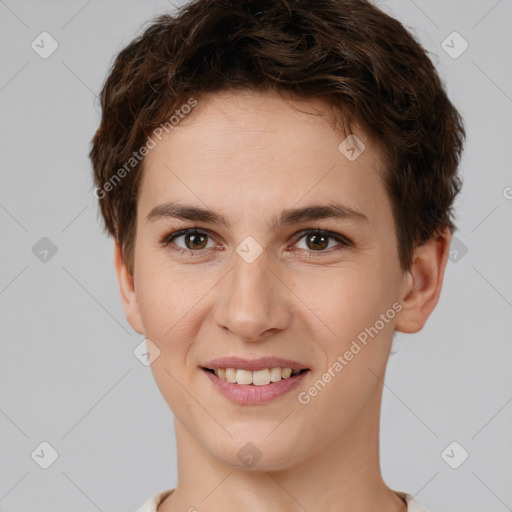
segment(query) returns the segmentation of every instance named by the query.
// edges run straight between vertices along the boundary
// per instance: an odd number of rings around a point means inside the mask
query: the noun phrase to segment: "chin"
[[[272,433],[272,428],[249,428],[245,424],[245,428],[240,428],[233,438],[226,434],[222,443],[218,444],[218,438],[212,440],[210,447],[210,453],[221,462],[233,468],[256,472],[261,471],[281,471],[286,470],[300,463],[304,455],[297,449],[300,444],[290,432],[285,430],[278,436],[276,432]],[[228,426],[227,430],[232,431]]]

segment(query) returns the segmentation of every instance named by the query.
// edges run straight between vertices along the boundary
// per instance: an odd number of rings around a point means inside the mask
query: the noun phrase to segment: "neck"
[[[407,507],[403,500],[386,486],[381,476],[379,461],[379,422],[381,389],[367,404],[349,431],[338,436],[334,435],[335,443],[329,442],[321,449],[292,467],[277,470],[253,468],[247,471],[225,463],[214,457],[199,444],[179,421],[175,420],[176,439],[178,448],[178,484],[173,492],[158,508],[158,512],[168,512],[202,510],[223,510],[227,512],[242,510],[249,512],[265,510],[269,512],[335,512],[347,510],[358,511],[405,512]],[[307,431],[304,435],[305,444],[316,433]]]

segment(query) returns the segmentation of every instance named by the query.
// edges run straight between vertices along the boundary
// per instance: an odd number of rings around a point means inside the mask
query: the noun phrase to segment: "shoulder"
[[[407,508],[407,512],[428,512],[428,511],[421,507],[421,505],[416,501],[412,495],[404,492],[396,491],[392,491],[394,492],[402,498],[404,499],[408,506]]]
[[[174,489],[170,489],[157,494],[149,498],[136,512],[156,512],[159,505],[162,501],[174,491]],[[413,496],[407,493],[398,491],[393,491],[398,495],[403,498],[408,505],[407,512],[428,512],[420,506],[420,504],[415,500]]]
[[[137,512],[156,512],[159,505],[164,499],[174,491],[174,489],[170,489],[157,494],[148,499],[140,508],[135,511]]]

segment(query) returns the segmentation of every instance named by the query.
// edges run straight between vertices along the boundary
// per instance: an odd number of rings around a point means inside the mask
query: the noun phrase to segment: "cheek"
[[[187,341],[194,337],[190,330],[197,321],[197,313],[200,299],[205,293],[206,284],[200,278],[188,273],[186,275],[156,261],[148,253],[147,257],[142,256],[139,260],[138,284],[136,290],[138,305],[146,337],[155,342],[162,352],[172,350],[175,355],[185,349]]]
[[[171,409],[181,418],[187,410],[193,408],[193,402],[188,394],[184,392],[180,383],[188,380],[195,369],[187,367],[187,359],[193,347],[193,343],[197,336],[197,331],[201,323],[198,319],[201,297],[206,293],[204,281],[177,271],[150,259],[150,255],[145,259],[140,257],[139,285],[137,289],[137,298],[145,335],[149,339],[159,347],[160,353],[151,365],[153,375],[162,395]]]
[[[321,280],[313,279],[308,283],[301,279],[300,289],[296,290],[298,296],[306,297],[306,290],[317,290],[304,300],[311,311],[315,312],[316,316],[307,313],[318,327],[311,330],[318,347],[323,354],[322,367],[318,369],[318,375],[313,388],[305,389],[305,400],[311,400],[314,404],[310,410],[316,410],[320,416],[324,414],[331,417],[334,423],[338,425],[351,421],[374,394],[379,382],[379,378],[383,378],[393,333],[395,312],[393,308],[393,296],[388,278],[382,275],[382,265],[375,261],[370,265],[333,270]]]
[[[333,276],[325,282],[328,292],[312,297],[308,305],[322,320],[319,324],[319,329],[314,331],[315,340],[325,357],[322,368],[318,369],[315,381],[309,383],[310,387],[303,389],[301,404],[308,402],[304,410],[309,412],[312,416],[329,418],[334,431],[347,427],[358,415],[363,407],[376,396],[380,383],[379,379],[383,379],[393,332],[393,319],[397,312],[392,308],[393,302],[385,280],[379,277],[378,267],[373,271],[368,267],[362,272],[346,274],[337,278]]]
[[[322,269],[322,272],[295,280],[294,292],[304,304],[300,306],[317,328],[315,332],[325,340],[330,340],[333,349],[341,346],[355,337],[362,329],[373,324],[386,309],[390,307],[392,295],[386,282],[379,274],[378,265],[373,264],[348,268]]]

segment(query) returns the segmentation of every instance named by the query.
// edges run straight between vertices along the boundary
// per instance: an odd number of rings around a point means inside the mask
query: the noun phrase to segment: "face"
[[[153,375],[178,424],[207,453],[226,464],[241,467],[238,451],[250,441],[262,454],[258,468],[285,469],[349,440],[378,415],[378,398],[392,339],[402,302],[414,283],[414,277],[400,268],[392,208],[382,180],[383,169],[379,152],[363,131],[354,132],[366,149],[352,162],[339,147],[346,137],[332,129],[321,103],[290,101],[263,93],[225,93],[202,97],[192,114],[172,130],[147,156],[138,201],[133,281],[126,277],[126,267],[117,259],[126,315],[133,327],[158,347],[160,354],[152,364]],[[245,371],[227,371],[228,379],[252,379],[253,384],[227,383],[222,372],[228,367]],[[306,371],[288,379],[280,367]],[[209,216],[196,209],[211,211]]]

